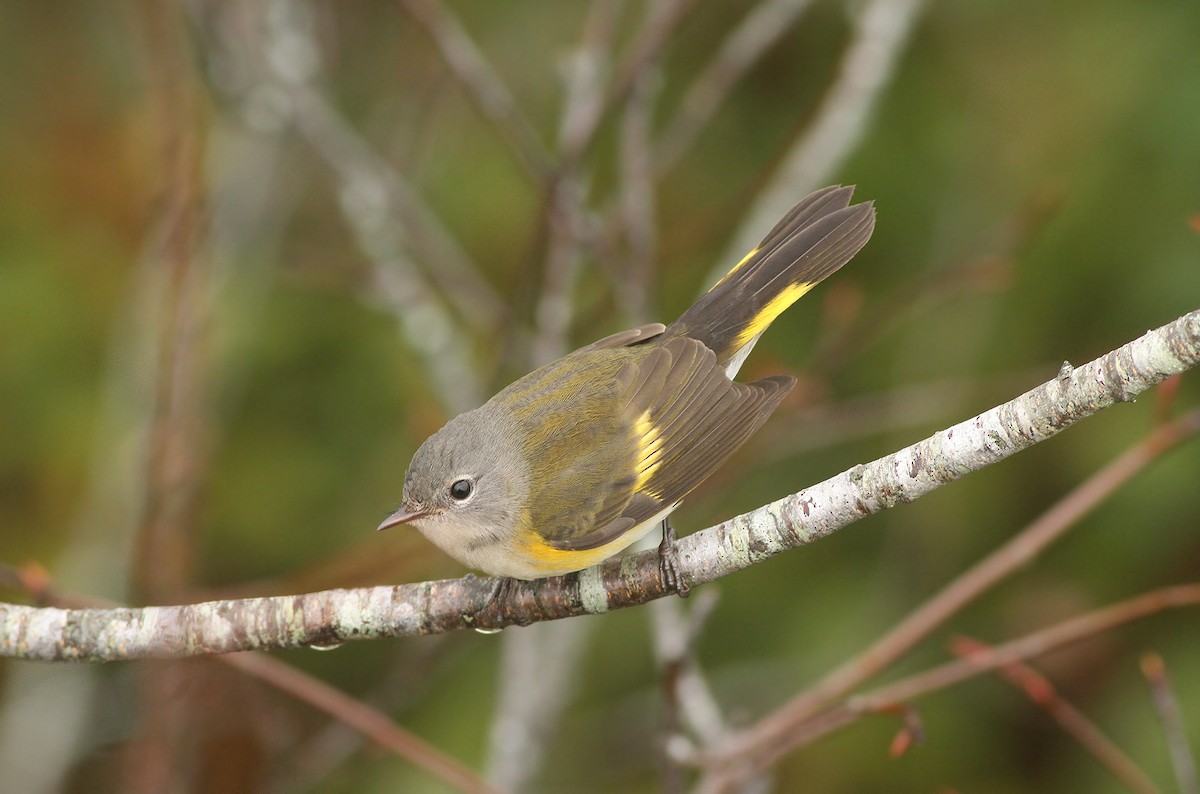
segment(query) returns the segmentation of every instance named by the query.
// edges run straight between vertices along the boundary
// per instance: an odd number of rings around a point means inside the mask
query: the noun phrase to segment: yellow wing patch
[[[746,326],[738,335],[734,348],[739,349],[764,330],[785,310],[814,286],[816,282],[800,282],[789,286],[784,289],[767,303],[763,308]]]
[[[635,461],[636,478],[633,491],[644,493],[657,498],[657,494],[645,488],[661,462],[660,457],[663,444],[663,439],[660,432],[650,419],[650,413],[647,409],[638,418],[635,423],[635,436],[639,447]]]

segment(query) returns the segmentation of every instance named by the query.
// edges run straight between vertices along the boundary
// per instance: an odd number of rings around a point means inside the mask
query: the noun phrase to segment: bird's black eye
[[[471,481],[467,479],[458,479],[450,487],[450,494],[452,498],[458,501],[463,501],[470,497],[473,490],[473,486]]]

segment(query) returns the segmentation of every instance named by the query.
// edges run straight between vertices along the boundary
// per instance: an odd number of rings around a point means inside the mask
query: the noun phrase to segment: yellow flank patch
[[[645,410],[636,421],[634,431],[638,449],[635,459],[636,480],[634,486],[635,492],[641,492],[657,497],[658,495],[646,489],[645,487],[660,464],[660,457],[663,441],[659,429],[651,422],[649,410]]]
[[[577,550],[558,549],[545,543],[534,535],[529,538],[523,558],[545,575],[553,575],[561,572],[579,570],[595,564],[628,546],[632,541],[620,536],[610,543],[593,549]]]
[[[802,282],[788,286],[768,302],[764,307],[747,325],[739,334],[736,341],[735,349],[740,348],[764,330],[785,310],[814,286],[816,282]]]
[[[755,256],[759,252],[759,248],[757,246],[751,250],[729,271],[722,277],[718,284],[723,283]]]
[[[578,550],[563,550],[550,545],[534,532],[523,533],[521,547],[518,555],[522,562],[541,575],[556,575],[592,566],[625,549],[660,525],[660,521],[673,510],[673,506],[620,534],[607,543],[595,548]]]

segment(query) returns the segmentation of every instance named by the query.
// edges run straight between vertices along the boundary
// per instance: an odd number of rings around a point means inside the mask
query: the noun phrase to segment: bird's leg
[[[669,521],[669,517],[664,517],[661,523],[662,527],[663,537],[659,547],[659,564],[661,577],[664,584],[682,598],[687,598],[691,589],[683,580],[679,570],[679,559],[677,550],[675,546],[676,534]]]

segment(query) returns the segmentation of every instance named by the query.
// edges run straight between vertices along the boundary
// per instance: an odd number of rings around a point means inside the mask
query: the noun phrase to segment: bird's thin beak
[[[377,532],[402,524],[407,523],[427,515],[432,512],[430,508],[424,508],[411,510],[403,506],[387,517],[377,528]]]

